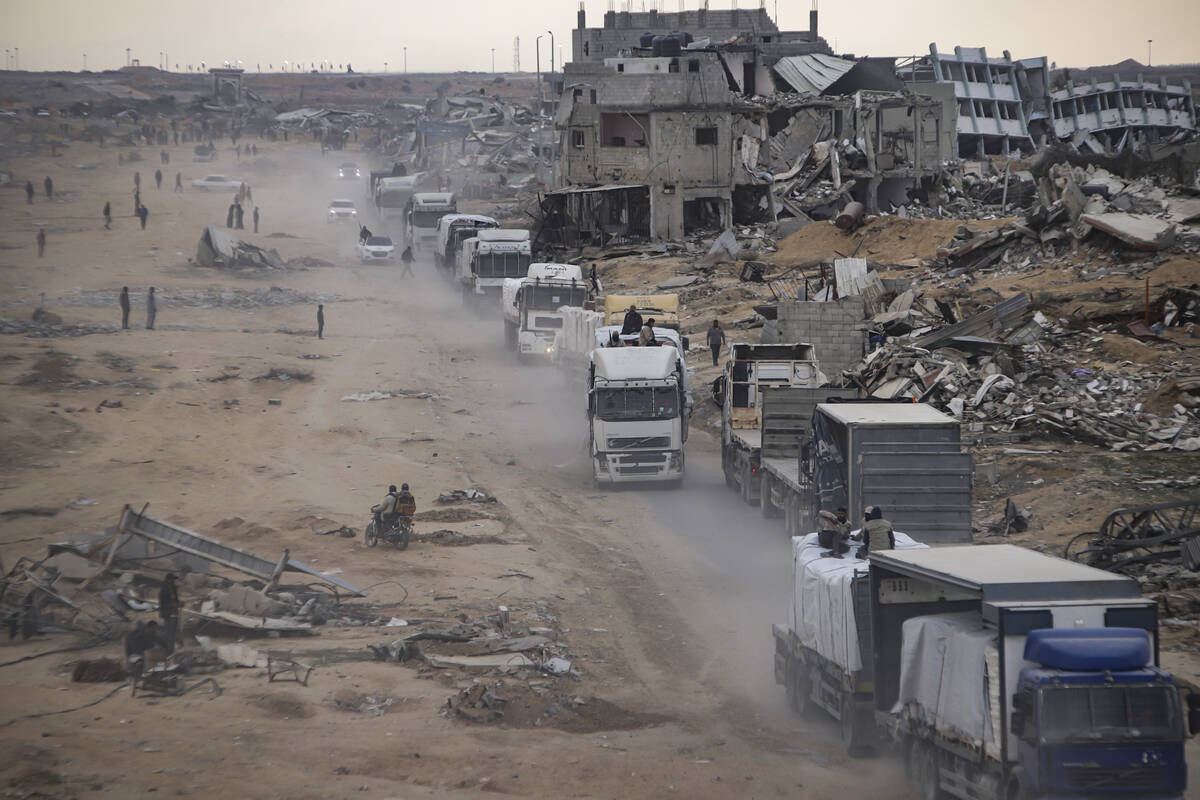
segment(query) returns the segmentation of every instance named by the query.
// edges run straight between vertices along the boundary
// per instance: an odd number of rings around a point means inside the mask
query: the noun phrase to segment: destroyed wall
[[[862,359],[865,351],[867,327],[864,298],[855,296],[827,302],[789,301],[779,302],[777,311],[776,342],[805,342],[813,345],[822,371],[832,380],[836,381],[842,371],[857,365]]]
[[[1123,81],[1118,73],[1110,81],[1079,84],[1069,80],[1065,87],[1050,93],[1055,136],[1061,139],[1070,139],[1081,134],[1105,134],[1110,150],[1123,151],[1133,143],[1128,138],[1131,133],[1138,133],[1153,141],[1184,131],[1194,131],[1198,124],[1190,82],[1185,80],[1181,86],[1168,85],[1165,78],[1148,84],[1140,73],[1135,81]]]
[[[941,138],[938,146],[944,161],[958,158],[957,135],[957,103],[955,86],[950,84],[908,82],[905,87],[910,91],[935,100],[940,104],[939,134]]]

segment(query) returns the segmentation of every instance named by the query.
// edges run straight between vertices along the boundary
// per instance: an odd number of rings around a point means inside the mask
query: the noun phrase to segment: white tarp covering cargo
[[[947,736],[966,742],[975,747],[985,747],[989,754],[998,755],[993,715],[998,706],[998,697],[989,689],[998,686],[998,662],[994,632],[982,629],[979,614],[969,612],[958,614],[933,615],[910,618],[903,623],[899,694],[893,713],[904,712]]]
[[[812,534],[792,538],[794,577],[793,599],[790,615],[791,627],[803,645],[850,672],[857,672],[862,666],[854,613],[851,583],[856,574],[866,575],[870,562],[855,557],[855,546],[842,559],[823,557],[828,550],[818,545],[818,534]],[[899,531],[894,533],[896,549],[927,548]]]

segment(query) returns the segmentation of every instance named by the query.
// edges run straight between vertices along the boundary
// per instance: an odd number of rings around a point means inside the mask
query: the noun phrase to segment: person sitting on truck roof
[[[654,346],[658,346],[658,342],[654,333],[653,327],[656,320],[652,317],[647,319],[640,332],[638,342],[638,346],[645,347]]]
[[[610,335],[607,347],[622,347],[624,344],[620,333],[614,330],[610,334]]]
[[[851,537],[851,527],[847,517],[847,510],[843,507],[837,509],[836,514],[823,509],[818,512],[821,528],[818,539],[825,539],[820,543],[830,549],[829,556],[839,558],[849,549],[848,541]]]
[[[636,309],[636,305],[631,304],[624,317],[621,333],[623,335],[630,335],[637,334],[641,329],[643,325],[643,319]]]
[[[868,506],[864,511],[864,521],[861,534],[865,552],[869,553],[872,547],[871,538],[875,536],[875,549],[895,549],[895,538],[892,524],[882,516],[882,510],[877,506]]]

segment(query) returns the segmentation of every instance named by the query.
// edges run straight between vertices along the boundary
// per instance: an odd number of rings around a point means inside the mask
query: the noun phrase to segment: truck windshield
[[[1177,689],[1172,686],[1123,686],[1117,684],[1100,687],[1056,687],[1042,690],[1039,726],[1042,738],[1050,743],[1177,738],[1182,735],[1182,720]]]
[[[478,254],[476,258],[475,274],[479,277],[486,278],[519,278],[527,275],[531,259],[530,254],[511,251],[505,252]]]
[[[637,387],[617,389],[601,389],[596,391],[596,412],[600,419],[606,421],[616,421],[670,419],[678,416],[678,403],[677,390],[673,387]]]
[[[441,217],[448,213],[446,210],[414,210],[412,217],[412,224],[414,227],[430,229],[434,228]]]
[[[586,288],[581,283],[573,286],[546,286],[525,284],[522,294],[523,303],[527,309],[553,310],[563,306],[582,306],[586,299]]]

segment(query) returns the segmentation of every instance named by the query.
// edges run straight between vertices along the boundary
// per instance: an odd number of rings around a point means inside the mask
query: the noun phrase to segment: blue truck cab
[[[1143,800],[1163,800],[1183,797],[1187,773],[1184,750],[1188,727],[1178,687],[1170,674],[1155,666],[1150,632],[1137,628],[1036,629],[1027,634],[1023,659],[1036,665],[1020,669],[1010,728],[1017,745],[1019,797],[1057,798],[1139,798]]]

